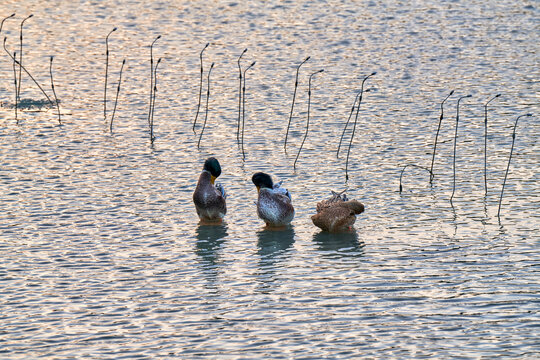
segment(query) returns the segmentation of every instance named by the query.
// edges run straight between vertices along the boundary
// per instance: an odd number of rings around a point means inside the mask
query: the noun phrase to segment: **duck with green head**
[[[195,205],[197,213],[202,223],[221,223],[226,213],[226,195],[223,187],[219,184],[215,184],[215,179],[221,175],[221,168],[217,158],[211,157],[205,161],[203,169],[201,173],[195,190],[193,194],[193,201]]]
[[[252,177],[252,181],[257,188],[258,192],[257,211],[259,218],[265,221],[266,225],[269,227],[282,227],[290,224],[294,217],[294,209],[289,192],[278,184],[274,184],[271,177],[267,174],[262,172],[257,172]]]

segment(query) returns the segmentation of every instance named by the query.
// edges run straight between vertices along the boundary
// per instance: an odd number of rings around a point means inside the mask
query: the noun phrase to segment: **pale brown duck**
[[[317,214],[311,217],[314,224],[315,225],[324,231],[333,232],[347,231],[352,227],[356,220],[356,215],[362,213],[364,210],[364,205],[356,200],[349,200],[344,193],[337,193],[332,190],[332,196],[328,199],[322,201],[317,204]]]

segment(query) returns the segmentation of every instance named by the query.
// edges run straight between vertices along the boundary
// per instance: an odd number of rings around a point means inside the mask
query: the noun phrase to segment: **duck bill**
[[[260,191],[260,186],[256,186],[258,194]]]
[[[212,175],[211,176],[211,184],[214,185],[216,177]]]

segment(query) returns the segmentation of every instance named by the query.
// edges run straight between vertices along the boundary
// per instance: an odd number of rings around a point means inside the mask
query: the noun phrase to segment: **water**
[[[13,115],[13,68],[6,54],[1,56],[0,207],[0,294],[0,350],[2,358],[356,358],[534,358],[538,350],[539,157],[537,3],[524,1],[495,4],[489,1],[396,3],[286,2],[247,3],[223,2],[60,2],[7,0],[0,5],[0,16],[17,15],[3,24],[9,50],[19,52],[19,24],[25,16],[34,14],[24,25],[23,63],[50,94],[49,57],[54,56],[55,87],[61,102],[63,126],[59,128],[54,110],[20,111],[18,126]],[[283,232],[266,232],[255,211],[256,190],[250,180],[253,173],[264,169],[291,191],[297,214],[291,228]],[[199,226],[191,196],[205,158],[218,156],[224,170],[220,179],[229,193],[227,221],[221,226]],[[354,233],[331,235],[320,232],[309,220],[318,201],[347,187],[349,196],[365,203],[367,211],[358,217]],[[199,53],[207,42],[212,42],[204,54],[205,73],[214,61],[208,121],[199,150],[192,129],[199,88]],[[368,80],[349,163],[349,182],[345,181],[345,151],[336,159],[338,140],[363,77],[374,71],[378,73]],[[238,74],[236,59],[247,46],[242,66],[258,61],[246,76],[246,161],[236,143]],[[103,117],[105,35],[115,26],[119,29],[110,36],[108,111],[110,120],[121,61],[127,59],[112,135]],[[150,85],[149,44],[161,34],[153,49],[156,61],[160,57],[155,110],[155,145],[150,147],[147,122]],[[448,100],[437,149],[433,187],[426,171],[409,166],[403,175],[403,192],[399,194],[399,174],[406,163],[429,167],[442,100],[454,88],[456,94]],[[312,58],[302,67],[287,155],[282,149],[291,103],[296,66],[308,55]],[[496,214],[516,116],[533,112],[534,116],[520,119],[499,221]],[[497,93],[503,94],[489,105],[488,164],[488,193],[485,197],[483,174],[484,103]],[[292,166],[305,130],[308,76],[321,68],[326,71],[313,77],[309,135],[294,171]],[[456,165],[456,192],[451,205],[453,140],[457,97],[472,94],[461,102]],[[21,98],[43,101],[43,94],[23,75]]]

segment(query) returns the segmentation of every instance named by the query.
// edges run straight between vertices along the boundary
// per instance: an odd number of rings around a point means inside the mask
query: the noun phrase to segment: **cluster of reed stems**
[[[23,19],[20,24],[19,49],[19,54],[15,51],[11,54],[6,45],[7,37],[4,37],[3,46],[13,64],[14,102],[15,121],[19,124],[18,113],[19,104],[21,100],[21,88],[23,71],[28,76],[44,95],[51,107],[56,107],[59,125],[62,125],[61,112],[53,78],[53,56],[50,57],[49,73],[54,102],[51,98],[23,64],[23,26],[26,21],[34,16],[31,14]],[[238,144],[241,148],[242,158],[245,162],[244,134],[246,119],[246,72],[256,64],[255,60],[243,70],[240,61],[248,49],[246,47],[238,57],[239,81],[237,128],[236,135]],[[360,107],[363,97],[371,89],[364,89],[365,82],[372,76],[376,75],[376,71],[363,78],[359,91],[355,97],[352,107],[340,138],[336,153],[337,159],[348,127],[354,112],[355,117],[350,137],[345,166],[345,180],[349,180],[348,169],[349,158],[357,125]],[[157,71],[162,59],[158,59],[154,66],[153,46],[162,36],[158,35],[150,45],[150,88],[148,118],[150,141],[153,145],[155,140],[154,127],[154,115],[157,90]],[[441,111],[434,142],[430,168],[410,163],[403,166],[399,180],[399,192],[403,191],[403,177],[405,170],[409,167],[415,167],[429,172],[429,183],[432,184],[435,177],[434,168],[438,140],[444,115],[444,104],[454,93],[453,89],[443,100],[440,105]],[[473,95],[466,95],[458,98],[457,102],[454,140],[453,147],[453,172],[452,193],[449,200],[452,204],[456,188],[456,166],[459,119],[459,109],[460,101]],[[290,112],[286,129],[284,141],[284,150],[287,154],[287,147],[298,87],[300,68],[310,59],[309,55],[297,66]],[[488,105],[502,94],[497,94],[484,104],[484,178],[485,196],[488,197],[487,161]],[[311,99],[311,85],[313,76],[324,71],[321,69],[310,74],[308,85],[308,104],[306,125],[304,135],[293,164],[295,169],[309,132]],[[105,75],[103,109],[104,119],[107,120],[107,97],[109,66],[109,36],[118,29],[114,27],[105,38]],[[203,53],[211,44],[207,43],[199,54],[200,62],[200,82],[197,107],[192,129],[196,134],[196,127],[201,108],[202,100],[204,70]],[[517,117],[512,134],[512,144],[505,175],[500,194],[498,216],[500,216],[501,205],[514,147],[517,125],[520,118],[526,116],[532,116],[532,114],[525,114]],[[196,148],[200,148],[203,135],[208,119],[210,92],[210,75],[216,63],[212,62],[208,71],[207,78],[206,104],[204,120]],[[113,110],[109,125],[110,132],[112,133],[115,114],[117,109],[118,99],[121,87],[122,75],[127,59],[123,59],[120,69]],[[14,13],[2,20],[0,24],[0,35],[6,20],[15,17]]]

